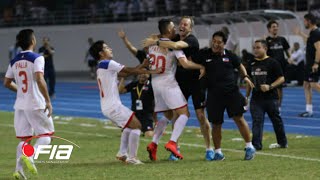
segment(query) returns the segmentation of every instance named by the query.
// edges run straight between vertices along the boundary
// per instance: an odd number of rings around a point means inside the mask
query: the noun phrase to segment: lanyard
[[[140,98],[141,97],[144,86],[145,85],[142,86],[140,92],[139,89],[138,85],[137,83],[136,89],[138,97],[139,100]]]

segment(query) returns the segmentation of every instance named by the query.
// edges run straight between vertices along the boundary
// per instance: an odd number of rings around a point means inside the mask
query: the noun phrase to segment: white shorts
[[[157,87],[153,87],[155,102],[155,112],[160,112],[170,110],[178,109],[183,107],[187,105],[187,102],[179,86],[177,85],[175,86],[167,86]]]
[[[52,117],[47,118],[47,113],[45,113],[43,109],[35,110],[25,110],[17,109],[15,110],[14,119],[14,125],[16,133],[16,137],[19,138],[26,138],[30,137],[34,135],[52,135],[54,132],[54,126],[53,122]]]
[[[125,106],[121,104],[120,105],[116,105],[111,108],[102,110],[102,113],[108,118],[116,125],[121,128],[123,128],[127,127],[130,122],[133,118],[134,114],[134,112]]]

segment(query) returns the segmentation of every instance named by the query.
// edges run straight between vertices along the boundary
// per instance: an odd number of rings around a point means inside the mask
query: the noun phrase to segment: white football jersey
[[[45,109],[45,99],[41,93],[39,89],[38,85],[36,81],[35,73],[38,72],[44,73],[44,63],[45,65],[44,57],[29,50],[27,51],[22,51],[11,60],[6,73],[5,77],[15,79],[17,86],[17,94],[14,109],[28,110]]]
[[[115,107],[115,105],[121,104],[121,100],[120,100],[118,87],[117,82],[118,73],[124,68],[124,65],[122,65],[113,60],[103,60],[99,62],[97,72],[97,78],[98,84],[100,91],[100,99],[101,107],[102,111],[110,108]]]
[[[149,56],[151,60],[151,65],[149,69],[154,70],[161,67],[162,71],[160,74],[153,74],[152,77],[152,83],[158,85],[162,86],[169,85],[174,85],[177,83],[175,77],[176,70],[177,66],[177,59],[182,57],[186,57],[183,51],[181,50],[170,50],[166,48],[161,48],[158,46],[154,45],[149,47]]]

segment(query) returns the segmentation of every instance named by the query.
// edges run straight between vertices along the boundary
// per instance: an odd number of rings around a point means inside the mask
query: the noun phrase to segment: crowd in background
[[[59,0],[55,1],[37,0],[2,0],[0,3],[0,9],[2,13],[0,16],[0,26],[18,26],[40,24],[46,25],[51,24],[74,24],[95,23],[145,20],[149,17],[160,16],[174,15],[178,16],[187,14],[189,15],[198,16],[202,14],[250,10],[263,9],[282,9],[296,11],[305,11],[310,9],[310,7],[315,5],[315,1],[301,0],[294,1],[272,0],[261,0],[257,1],[249,0],[227,0],[223,1],[201,0],[190,1],[186,0],[76,0]]]

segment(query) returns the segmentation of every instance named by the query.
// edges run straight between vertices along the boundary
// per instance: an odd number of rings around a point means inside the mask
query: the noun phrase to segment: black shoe
[[[308,112],[304,112],[300,114],[299,113],[299,117],[313,117],[313,113]]]

